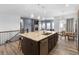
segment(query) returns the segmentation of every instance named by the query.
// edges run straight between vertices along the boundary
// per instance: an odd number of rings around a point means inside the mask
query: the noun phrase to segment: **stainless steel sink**
[[[50,35],[52,33],[44,33],[41,35]]]

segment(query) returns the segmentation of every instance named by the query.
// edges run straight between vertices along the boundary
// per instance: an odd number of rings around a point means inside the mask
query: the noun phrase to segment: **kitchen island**
[[[56,46],[58,39],[58,33],[57,32],[43,33],[42,31],[38,31],[36,32],[32,32],[20,34],[21,38],[21,44],[22,52],[26,55],[45,55],[49,54],[50,51]]]

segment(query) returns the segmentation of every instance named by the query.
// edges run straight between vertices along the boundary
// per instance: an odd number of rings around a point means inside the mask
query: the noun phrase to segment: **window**
[[[43,31],[45,28],[45,23],[43,22],[41,26]]]
[[[52,29],[54,29],[54,22],[52,22]]]
[[[51,23],[49,22],[47,22],[47,30],[50,30],[51,29],[50,26]]]

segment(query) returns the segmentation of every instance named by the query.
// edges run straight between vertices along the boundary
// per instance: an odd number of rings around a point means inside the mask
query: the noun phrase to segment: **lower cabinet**
[[[23,37],[23,41],[22,39],[21,44],[23,54],[28,55],[35,55],[39,54],[38,49],[38,43],[29,39]]]
[[[48,44],[49,42],[48,47],[48,52],[50,52],[51,51],[53,46],[51,45],[53,45],[51,37],[50,39],[49,37]]]
[[[58,34],[55,34],[51,36],[38,42],[32,40],[25,37],[21,37],[23,38],[21,41],[21,46],[22,52],[26,55],[47,55],[55,46],[57,42],[58,38],[57,39]]]
[[[48,39],[43,39],[45,40],[40,41],[40,54],[43,55],[49,54],[48,53]]]
[[[58,39],[58,34],[56,32],[55,34],[49,37],[48,40],[48,52],[49,52],[56,46]]]

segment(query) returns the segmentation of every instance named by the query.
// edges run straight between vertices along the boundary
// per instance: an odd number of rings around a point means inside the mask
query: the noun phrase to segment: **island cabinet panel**
[[[58,33],[54,34],[54,47],[57,43],[58,39]]]
[[[26,55],[38,55],[39,53],[39,43],[38,43],[27,38],[23,37],[23,40],[21,42],[22,52]]]
[[[54,47],[54,38],[55,40],[54,35],[53,35],[49,37],[48,40],[48,51],[50,52]]]
[[[55,46],[57,42],[58,38],[58,34],[56,33],[54,34],[53,34],[39,41],[36,41],[23,36],[21,36],[23,39],[21,41],[22,52],[26,55],[47,55]]]
[[[48,54],[48,39],[45,39],[41,41],[40,44],[40,53],[41,55],[45,55]]]
[[[57,33],[55,34],[51,35],[53,36],[48,37],[48,52],[49,52],[56,46],[58,39],[58,34]]]

